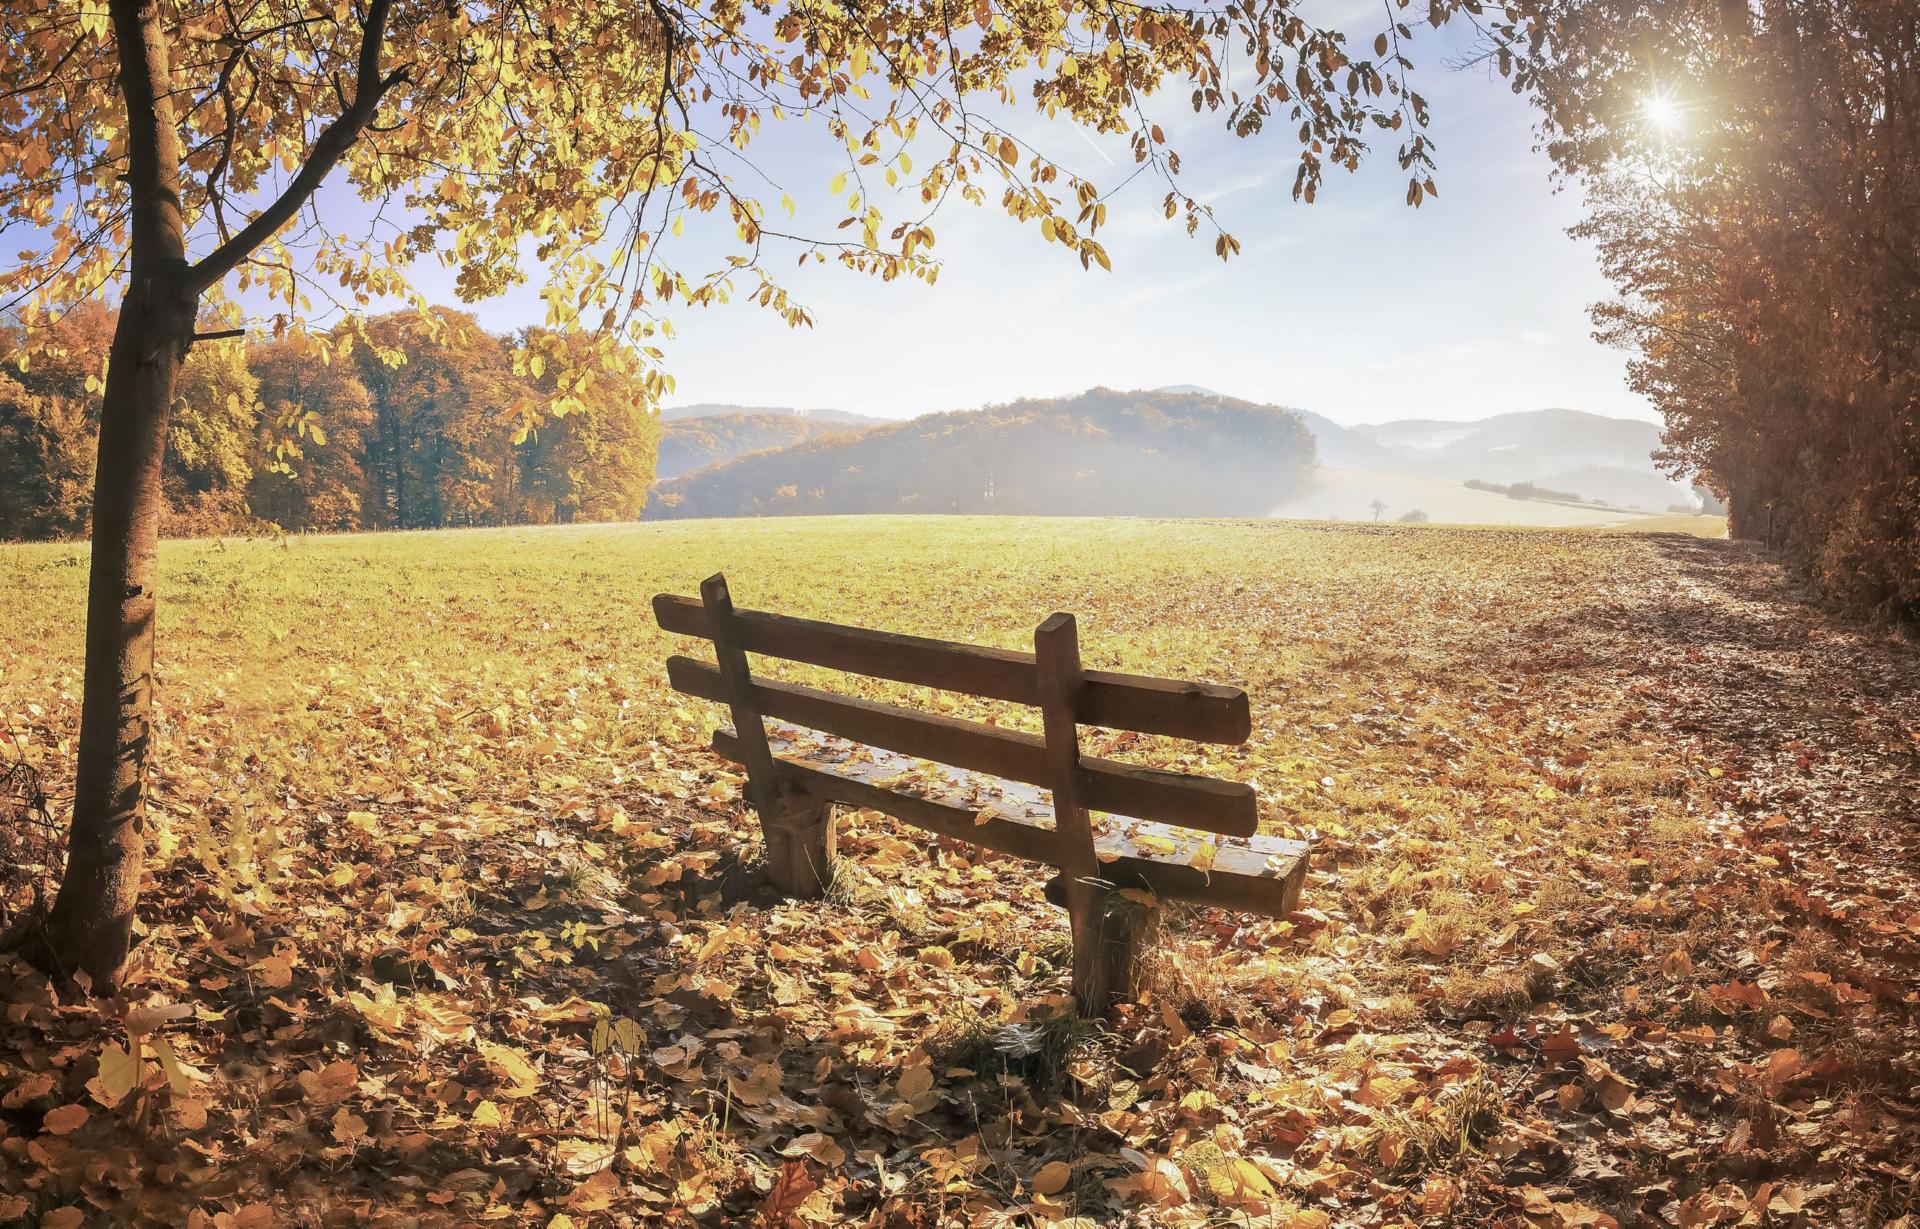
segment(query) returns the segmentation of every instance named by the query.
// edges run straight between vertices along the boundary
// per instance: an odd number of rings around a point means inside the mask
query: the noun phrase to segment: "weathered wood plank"
[[[1057,866],[1051,803],[1033,786],[914,760],[835,739],[815,738],[777,727],[768,733],[777,772],[806,793],[854,807],[881,811],[916,827],[1023,859]],[[1308,846],[1303,842],[1268,836],[1223,839],[1148,821],[1110,818],[1093,823],[1096,857],[1103,875],[1120,883],[1141,882],[1163,899],[1188,901],[1271,916],[1285,916],[1296,908],[1306,874]],[[731,729],[716,729],[711,743],[717,753],[736,763],[742,762],[739,742]]]
[[[736,636],[737,624],[724,574],[716,574],[702,583],[702,601],[718,661],[715,675],[722,698],[730,707],[749,781],[748,796],[761,822],[770,881],[787,896],[806,898],[822,895],[832,878],[833,816],[829,800],[810,800],[785,787],[775,767],[747,657]]]
[[[1040,699],[1033,654],[899,634],[749,610],[736,610],[734,623],[746,651],[812,665],[1038,707]],[[1232,745],[1246,741],[1252,728],[1246,692],[1226,686],[1088,669],[1084,673],[1074,702],[1081,724]],[[658,625],[668,632],[711,639],[710,626],[699,600],[662,593],[652,600]]]
[[[747,657],[738,637],[736,617],[724,575],[717,573],[701,583],[702,616],[710,632],[717,659],[715,676],[720,685],[714,699],[728,705],[743,749],[743,763],[748,771],[748,799],[764,822],[774,814],[776,780],[764,730],[763,714],[759,710]]]
[[[1032,735],[762,678],[752,681],[754,707],[765,716],[914,757],[1032,784],[1051,784],[1044,740]],[[1203,829],[1225,835],[1250,836],[1258,829],[1257,795],[1244,783],[1140,767],[1098,757],[1083,757],[1078,776],[1082,802],[1090,809]],[[675,655],[667,663],[670,686],[685,695],[725,703],[731,696],[722,676],[714,666]]]
[[[1103,1016],[1121,985],[1115,985],[1113,963],[1107,957],[1103,920],[1106,891],[1100,878],[1089,817],[1080,797],[1081,769],[1075,701],[1082,678],[1076,621],[1071,614],[1056,612],[1041,623],[1033,635],[1044,732],[1045,783],[1050,787],[1055,817],[1056,865],[1060,865],[1072,937],[1072,987],[1081,1013],[1091,1016]]]

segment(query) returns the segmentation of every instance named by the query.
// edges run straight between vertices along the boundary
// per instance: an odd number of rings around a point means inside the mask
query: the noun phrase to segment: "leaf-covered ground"
[[[0,961],[0,1225],[624,1224],[781,1225],[1861,1225],[1893,1223],[1920,1210],[1920,655],[1908,642],[1816,612],[1759,552],[1680,536],[1281,524],[872,518],[175,544],[163,549],[159,735],[143,938],[126,998],[92,1002]],[[755,881],[756,839],[734,773],[702,748],[717,713],[669,694],[646,599],[724,567],[741,604],[1017,647],[1052,609],[1077,611],[1088,665],[1234,682],[1253,695],[1254,741],[1208,753],[1146,739],[1103,750],[1255,781],[1268,829],[1318,839],[1302,913],[1283,921],[1191,910],[1170,918],[1142,1002],[1096,1033],[1065,1016],[1064,920],[1040,896],[1044,873],[862,813],[842,823],[843,877],[830,901],[779,903]],[[83,555],[69,546],[0,549],[0,744],[39,767],[61,816],[77,714]],[[4,833],[9,909],[35,878],[36,831],[16,818]],[[950,711],[1020,724],[1032,715],[943,697]]]

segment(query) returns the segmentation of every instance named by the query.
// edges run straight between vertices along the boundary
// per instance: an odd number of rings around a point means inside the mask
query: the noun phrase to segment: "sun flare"
[[[1675,134],[1683,128],[1685,120],[1685,111],[1670,88],[1661,87],[1641,100],[1641,112],[1650,125],[1658,132],[1664,135]]]

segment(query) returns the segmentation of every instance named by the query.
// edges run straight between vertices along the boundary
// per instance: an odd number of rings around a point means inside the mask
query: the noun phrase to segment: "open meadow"
[[[1920,1208],[1920,651],[1895,636],[1821,613],[1759,549],[1685,534],[1194,521],[843,517],[164,543],[161,547],[157,735],[141,937],[122,998],[56,997],[20,963],[0,962],[0,1223],[327,1224],[1392,1225],[1885,1224]],[[663,658],[700,648],[656,629],[648,600],[724,569],[741,606],[1020,649],[1050,611],[1076,612],[1086,665],[1243,686],[1252,698],[1252,741],[1212,750],[1088,731],[1090,752],[1254,782],[1264,830],[1316,842],[1301,911],[1281,921],[1203,909],[1171,910],[1142,997],[1099,1033],[1068,1016],[1065,920],[1040,894],[1045,872],[863,812],[841,824],[842,877],[824,902],[780,902],[755,881],[758,838],[736,771],[705,749],[720,710],[667,691]],[[62,817],[80,696],[84,547],[0,546],[0,757],[36,764]],[[22,818],[4,832],[9,912],[46,878],[41,834]],[[1034,712],[947,696],[942,712],[1036,729]],[[846,688],[853,680],[790,668],[771,673]]]

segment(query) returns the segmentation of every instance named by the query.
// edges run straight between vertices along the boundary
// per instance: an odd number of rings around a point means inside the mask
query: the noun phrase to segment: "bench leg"
[[[781,796],[771,816],[761,816],[766,849],[768,876],[775,888],[787,897],[805,899],[816,898],[824,894],[833,877],[833,865],[836,855],[837,805],[809,794],[792,793]]]
[[[1159,908],[1125,896],[1113,885],[1100,883],[1092,894],[1092,908],[1086,918],[1076,918],[1069,910],[1069,921],[1073,928],[1073,990],[1081,1013],[1088,1018],[1105,1016],[1116,1002],[1133,1000],[1142,950],[1158,932]],[[1064,906],[1068,901],[1064,876],[1056,876],[1047,886],[1048,899]]]

